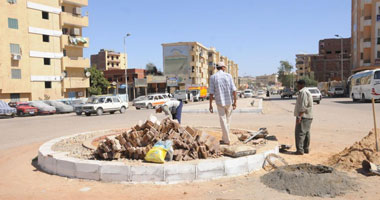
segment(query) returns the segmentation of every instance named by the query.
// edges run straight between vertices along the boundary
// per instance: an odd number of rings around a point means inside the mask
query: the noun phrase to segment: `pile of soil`
[[[348,191],[357,189],[357,184],[354,180],[343,173],[339,172],[332,168],[321,165],[316,165],[316,166],[309,164],[305,163],[303,164],[283,166],[261,177],[261,182],[270,187],[280,191],[285,191],[290,194],[294,195],[303,196],[334,197],[343,194]]]
[[[350,171],[361,168],[362,160],[367,160],[378,165],[380,164],[380,152],[376,152],[375,139],[375,135],[372,131],[360,141],[355,143],[350,147],[346,148],[341,152],[337,154],[330,157],[327,163],[328,165],[341,170]]]

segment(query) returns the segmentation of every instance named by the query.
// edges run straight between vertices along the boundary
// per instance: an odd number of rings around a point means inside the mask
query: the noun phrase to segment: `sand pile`
[[[372,131],[360,141],[355,143],[350,147],[345,149],[341,152],[337,154],[330,157],[327,164],[341,170],[349,171],[361,168],[363,160],[367,160],[371,162],[380,165],[380,152],[376,152],[375,139],[375,135]]]
[[[345,192],[358,189],[357,183],[351,178],[341,172],[339,172],[330,167],[319,165],[314,166],[314,165],[309,164],[305,164],[291,165],[281,167],[261,177],[261,181],[266,185],[277,190],[283,191],[293,195],[304,196],[333,197],[344,194]]]

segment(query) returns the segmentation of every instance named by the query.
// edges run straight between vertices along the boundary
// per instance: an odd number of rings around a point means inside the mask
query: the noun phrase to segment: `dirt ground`
[[[230,178],[225,178],[212,181],[188,183],[169,185],[137,184],[122,184],[72,179],[47,174],[38,170],[36,166],[36,159],[38,148],[44,141],[7,149],[0,152],[0,170],[2,174],[0,180],[0,199],[113,199],[238,199],[311,199],[311,197],[304,197],[294,196],[268,188],[260,182],[260,176],[267,173],[263,170],[249,175]],[[333,102],[326,102],[315,107],[315,120],[312,127],[312,140],[311,153],[303,156],[281,154],[290,164],[303,163],[322,164],[326,162],[328,157],[338,152],[367,135],[372,126],[369,115],[367,110],[363,111],[350,109],[337,105]],[[237,114],[233,116],[232,127],[237,128],[257,129],[261,127],[267,127],[270,133],[275,134],[281,143],[294,145],[294,119],[292,115],[293,106],[292,101],[264,101],[264,114]],[[355,172],[350,172],[349,176],[356,178],[360,184],[358,191],[349,193],[334,199],[380,199],[380,190],[378,190],[380,183],[380,177],[367,177]],[[183,121],[199,126],[218,126],[217,115],[200,114],[188,114],[183,116]],[[355,117],[349,116],[352,112],[356,112]]]

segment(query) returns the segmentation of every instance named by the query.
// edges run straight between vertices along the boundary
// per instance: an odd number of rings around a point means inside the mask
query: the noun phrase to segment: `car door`
[[[112,98],[108,97],[107,97],[104,104],[104,110],[107,111],[111,111],[113,106]]]
[[[121,106],[121,102],[118,97],[114,97],[112,98],[113,102],[113,109],[116,110],[120,110]]]

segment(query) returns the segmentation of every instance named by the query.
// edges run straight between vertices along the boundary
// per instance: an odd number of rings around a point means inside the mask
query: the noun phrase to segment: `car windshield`
[[[251,93],[251,91],[244,91],[244,93]]]
[[[18,106],[29,106],[29,104],[27,103],[22,103],[18,104]]]
[[[148,100],[153,100],[154,97],[152,96],[148,96]]]
[[[336,91],[342,91],[344,89],[340,88],[335,88]]]
[[[316,89],[309,89],[310,93],[315,94],[319,94],[319,91]]]
[[[104,97],[100,97],[98,98],[89,98],[87,102],[88,103],[93,104],[104,103],[104,102],[106,98]]]
[[[197,95],[199,93],[195,90],[194,90],[190,92],[194,95]]]

